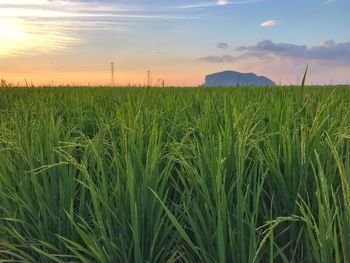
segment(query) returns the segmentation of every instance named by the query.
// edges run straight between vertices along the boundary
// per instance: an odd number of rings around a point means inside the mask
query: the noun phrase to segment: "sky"
[[[164,80],[166,85],[187,86],[197,86],[204,82],[205,75],[224,70],[233,70],[243,72],[251,72],[269,77],[278,84],[287,85],[299,83],[307,65],[309,65],[308,84],[348,84],[350,80],[350,0],[344,0],[91,0],[0,0],[0,78],[16,84],[32,83],[36,85],[107,85],[111,84],[111,62],[115,63],[115,85],[145,85],[147,81],[147,71],[151,72],[152,85],[157,85]]]

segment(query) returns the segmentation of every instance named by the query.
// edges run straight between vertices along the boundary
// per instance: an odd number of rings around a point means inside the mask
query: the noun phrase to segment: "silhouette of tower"
[[[151,72],[149,69],[147,72],[147,87],[150,87],[151,85]]]
[[[111,85],[114,86],[115,84],[115,74],[114,76],[115,73],[114,64],[115,63],[111,62]]]

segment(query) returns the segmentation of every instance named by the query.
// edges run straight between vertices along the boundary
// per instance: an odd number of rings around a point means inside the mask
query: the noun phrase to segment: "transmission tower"
[[[115,75],[114,63],[115,62],[111,62],[111,85],[114,86],[115,84],[115,76],[114,73]]]
[[[150,87],[151,85],[151,72],[149,69],[147,72],[147,87]]]

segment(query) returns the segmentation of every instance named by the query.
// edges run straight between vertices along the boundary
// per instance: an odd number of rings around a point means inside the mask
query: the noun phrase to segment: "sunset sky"
[[[234,70],[264,75],[281,84],[294,84],[299,82],[307,63],[310,67],[309,84],[348,83],[350,80],[350,0],[344,0],[209,0],[84,0],[0,0],[0,78],[16,83],[24,83],[24,79],[35,84],[110,84],[110,62],[116,62],[116,85],[146,84],[146,71],[151,70],[153,85],[160,79],[164,79],[167,85],[198,85],[203,83],[206,74],[224,70]]]

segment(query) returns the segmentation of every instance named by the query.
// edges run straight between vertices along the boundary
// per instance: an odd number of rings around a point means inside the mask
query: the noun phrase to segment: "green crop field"
[[[277,88],[191,89],[102,88],[0,88],[0,262],[193,262],[317,262],[350,262],[350,89],[343,87]]]

